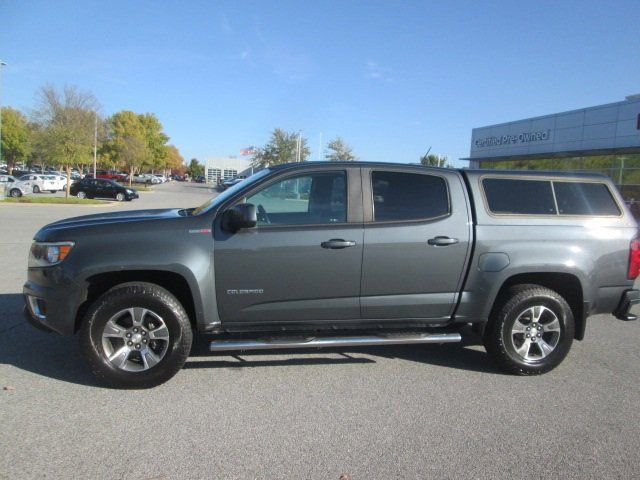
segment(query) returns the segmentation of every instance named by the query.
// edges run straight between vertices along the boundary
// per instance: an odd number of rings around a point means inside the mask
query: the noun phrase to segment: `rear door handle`
[[[321,245],[322,248],[331,249],[341,249],[354,246],[356,245],[356,242],[352,240],[336,239],[330,239],[330,240],[322,242]]]
[[[452,238],[445,236],[436,236],[436,237],[429,239],[428,242],[429,245],[438,246],[446,246],[458,243],[460,241],[456,238]]]

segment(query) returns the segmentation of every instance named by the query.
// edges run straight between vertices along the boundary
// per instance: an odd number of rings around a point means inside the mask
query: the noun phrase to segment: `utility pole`
[[[2,160],[2,154],[1,150],[2,146],[1,138],[2,138],[1,134],[1,130],[2,114],[1,116],[2,108],[1,85],[2,76],[2,67],[6,65],[5,61],[0,60],[0,163]]]
[[[297,147],[296,162],[301,162],[301,130],[299,130],[298,135],[297,143]]]
[[[93,163],[93,179],[97,178],[96,173],[97,175],[97,112],[94,112],[95,117],[94,118],[95,122],[94,123],[94,142]]]

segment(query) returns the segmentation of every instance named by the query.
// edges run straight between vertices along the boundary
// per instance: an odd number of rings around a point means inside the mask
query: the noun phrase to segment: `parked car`
[[[0,186],[4,191],[5,196],[18,197],[32,193],[32,183],[25,181],[21,181],[12,176],[8,175],[0,175]]]
[[[219,188],[220,191],[223,191],[243,181],[245,178],[238,177],[234,177],[234,178],[226,180],[220,183]]]
[[[201,176],[196,177],[195,180],[196,183],[204,183],[206,182],[206,178],[205,177],[201,175]]]
[[[19,181],[27,181],[31,183],[33,193],[39,193],[45,191],[49,191],[55,193],[59,189],[57,183],[51,177],[47,175],[34,174],[26,174],[19,177]]]
[[[136,190],[125,187],[112,180],[86,178],[82,180],[74,183],[70,187],[70,194],[82,198],[113,198],[119,201],[130,201],[139,197]]]
[[[105,179],[119,181],[125,181],[129,176],[125,173],[113,171],[98,170],[96,173],[96,177],[99,179]]]
[[[42,176],[44,177],[50,179],[56,187],[50,193],[55,193],[59,190],[65,190],[67,185],[67,177],[63,175],[59,174],[53,174],[48,174]]]

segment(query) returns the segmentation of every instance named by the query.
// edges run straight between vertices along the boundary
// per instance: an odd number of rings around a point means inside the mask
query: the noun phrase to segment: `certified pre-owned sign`
[[[517,135],[511,135],[493,136],[475,140],[474,144],[478,148],[513,144],[537,142],[549,140],[551,133],[550,129],[532,132],[524,132]]]

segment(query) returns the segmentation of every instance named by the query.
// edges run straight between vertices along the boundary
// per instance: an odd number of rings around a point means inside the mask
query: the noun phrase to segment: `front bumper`
[[[619,305],[613,313],[615,317],[621,320],[628,321],[636,320],[640,311],[640,290],[632,289],[624,292],[621,298]]]
[[[54,331],[63,335],[72,335],[75,331],[75,324],[78,307],[86,297],[86,291],[64,273],[62,269],[58,267],[52,268],[30,268],[28,274],[28,280],[23,287],[23,293],[25,301],[25,316],[28,316],[29,323],[44,330]]]

